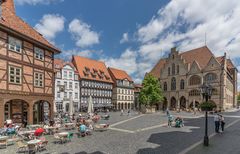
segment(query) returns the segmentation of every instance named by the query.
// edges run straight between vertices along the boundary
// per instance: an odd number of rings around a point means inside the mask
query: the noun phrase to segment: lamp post
[[[207,100],[206,101],[207,103],[210,98],[211,100],[212,90],[212,86],[208,84],[204,83],[200,88],[201,89],[201,93],[203,97],[203,99]],[[208,146],[209,144],[208,129],[208,112],[206,109],[205,114],[205,129],[204,142],[204,146]]]

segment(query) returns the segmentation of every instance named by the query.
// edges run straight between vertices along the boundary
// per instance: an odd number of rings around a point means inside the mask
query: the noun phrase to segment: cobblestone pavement
[[[120,113],[116,112],[111,114],[109,121],[101,120],[100,123],[110,123],[112,128],[121,129],[119,130],[110,129],[103,132],[94,132],[93,135],[82,138],[78,138],[75,135],[71,142],[64,144],[54,144],[53,136],[46,136],[47,140],[49,140],[49,143],[47,147],[47,151],[43,151],[42,153],[70,154],[85,153],[124,154],[141,153],[151,154],[152,153],[174,154],[180,152],[186,148],[199,141],[202,140],[204,132],[203,125],[204,127],[204,118],[198,118],[196,115],[194,120],[192,113],[180,113],[189,118],[185,118],[185,127],[181,128],[168,128],[167,126],[161,125],[166,123],[166,117],[165,113],[160,112],[160,113],[140,115],[134,113],[130,116],[125,115],[120,117]],[[2,154],[8,153],[9,154],[14,154],[17,150],[16,145],[12,145],[7,147],[7,149],[1,149],[0,152]],[[211,116],[209,119],[209,134],[213,133],[213,120]],[[226,117],[226,124],[230,123],[236,120],[237,118]],[[178,113],[172,113],[175,117],[180,115]],[[120,130],[128,130],[131,132],[126,131],[126,132]],[[142,129],[141,132],[137,130]]]

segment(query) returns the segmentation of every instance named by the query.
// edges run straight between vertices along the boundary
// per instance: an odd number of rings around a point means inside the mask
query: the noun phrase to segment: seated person
[[[87,128],[86,125],[82,124],[81,124],[79,128],[80,133],[83,138],[86,134],[86,132]]]

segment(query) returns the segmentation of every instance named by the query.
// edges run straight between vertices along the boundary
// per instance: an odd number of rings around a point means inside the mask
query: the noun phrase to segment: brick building
[[[0,124],[2,127],[4,120],[11,118],[15,123],[20,123],[24,120],[27,120],[29,124],[42,122],[46,117],[51,118],[52,114],[54,95],[54,79],[53,62],[54,54],[61,52],[52,45],[41,35],[15,14],[14,0],[4,0],[1,4],[0,33]]]
[[[73,58],[72,62],[76,68],[79,74],[80,84],[80,102],[81,110],[85,112],[88,106],[88,101],[90,97],[91,95],[93,100],[93,105],[95,109],[98,108],[111,108],[112,106],[112,94],[113,82],[110,76],[106,66],[104,62],[98,61],[92,59],[86,58],[79,56],[73,56]]]
[[[166,109],[166,107],[173,109],[189,109],[197,106],[203,101],[199,87],[205,82],[210,84],[214,87],[213,92],[211,99],[217,106],[218,110],[223,110],[235,107],[237,103],[237,70],[230,59],[228,59],[226,54],[220,57],[215,57],[213,53],[205,46],[181,53],[175,49],[177,48],[172,48],[171,52],[168,57],[164,59],[160,59],[158,63],[153,68],[150,73],[159,79],[163,92],[165,100],[162,105],[162,109]]]
[[[113,68],[108,68],[108,70],[112,78],[114,83],[113,86],[113,91],[112,102],[116,110],[122,110],[120,109],[126,110],[135,108],[134,107],[134,88],[133,81],[131,78],[125,71]]]

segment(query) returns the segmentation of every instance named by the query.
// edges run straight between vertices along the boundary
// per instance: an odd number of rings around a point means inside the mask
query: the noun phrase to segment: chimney
[[[15,13],[15,11],[14,0],[1,0],[1,8],[3,12],[2,12],[3,14],[6,9],[7,11],[8,13],[9,11],[13,13],[14,15]]]

